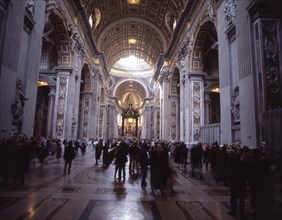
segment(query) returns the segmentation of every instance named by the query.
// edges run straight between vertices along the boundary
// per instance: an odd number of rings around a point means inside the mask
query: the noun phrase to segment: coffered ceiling
[[[132,55],[143,59],[149,63],[153,67],[157,62],[160,55],[165,53],[173,34],[173,24],[179,18],[187,0],[81,0],[83,6],[87,16],[91,19],[93,36],[99,51],[104,54],[110,69],[119,59]]]

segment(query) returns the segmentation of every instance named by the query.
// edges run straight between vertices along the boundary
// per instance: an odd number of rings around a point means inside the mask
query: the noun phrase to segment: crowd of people
[[[204,180],[203,171],[206,170],[212,174],[217,183],[227,185],[230,190],[230,215],[236,216],[237,212],[241,216],[245,215],[244,207],[247,195],[249,195],[251,206],[257,219],[268,219],[270,215],[273,202],[273,188],[270,156],[261,148],[256,148],[252,149],[246,146],[242,146],[238,143],[231,145],[220,145],[216,142],[210,145],[206,144],[198,143],[188,147],[182,141],[169,141],[135,140],[126,139],[96,140],[92,139],[91,141],[78,140],[41,139],[29,138],[25,136],[14,136],[9,139],[0,141],[0,173],[1,183],[7,183],[10,176],[14,176],[19,183],[23,185],[25,174],[28,170],[30,162],[32,158],[37,158],[43,167],[45,159],[49,156],[54,156],[58,161],[63,157],[65,162],[64,167],[64,175],[70,174],[71,170],[72,160],[78,155],[80,149],[82,157],[85,154],[87,145],[92,145],[92,148],[95,153],[95,164],[97,167],[102,159],[101,165],[107,169],[111,163],[115,166],[114,179],[119,180],[126,180],[126,165],[128,162],[128,175],[141,179],[141,188],[147,188],[149,179],[151,191],[154,196],[157,191],[163,196],[166,189],[174,194],[173,183],[174,176],[177,175],[177,168],[186,170],[189,163],[190,171],[190,177]]]
[[[42,168],[45,162],[46,162],[48,157],[54,157],[59,162],[62,157],[64,158],[65,164],[64,174],[66,174],[66,169],[68,165],[68,173],[70,173],[71,162],[79,153],[79,148],[83,157],[85,153],[87,144],[86,141],[80,140],[79,139],[73,140],[68,140],[66,139],[62,141],[57,138],[39,138],[28,137],[23,134],[19,135],[13,135],[8,139],[0,140],[0,183],[6,184],[9,179],[14,178],[15,182],[21,185],[25,183],[25,176],[29,169],[31,161],[38,160]],[[71,146],[70,151],[73,151],[75,153],[68,153],[68,146]]]

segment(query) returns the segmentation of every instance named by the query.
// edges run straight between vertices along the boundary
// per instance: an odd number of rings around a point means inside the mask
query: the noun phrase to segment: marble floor
[[[71,174],[63,175],[63,169],[64,163],[62,159],[58,162],[53,155],[49,157],[42,168],[36,159],[31,163],[30,171],[26,177],[26,181],[23,186],[19,186],[11,179],[8,184],[0,186],[0,220],[25,219],[56,219],[61,220],[82,219],[109,220],[113,219],[128,220],[155,219],[172,220],[193,219],[197,220],[222,219],[227,220],[237,219],[228,214],[229,208],[229,192],[228,187],[216,183],[211,176],[210,171],[203,171],[204,180],[189,177],[190,165],[185,169],[172,165],[178,173],[173,180],[174,188],[176,192],[173,194],[169,191],[165,191],[163,196],[158,193],[152,195],[149,187],[144,191],[140,186],[140,177],[132,176],[128,175],[128,166],[126,179],[123,181],[114,180],[114,165],[112,164],[106,169],[99,165],[95,165],[95,153],[88,146],[87,153],[83,156],[79,155],[73,162]],[[282,215],[281,194],[276,194],[274,213],[272,219],[279,219]],[[248,199],[246,202],[246,219],[253,219],[248,213],[250,206]]]

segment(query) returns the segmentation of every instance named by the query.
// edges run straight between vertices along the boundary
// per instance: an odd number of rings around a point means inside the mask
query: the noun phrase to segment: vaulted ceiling
[[[131,80],[127,80],[129,81],[125,81],[118,86],[114,94],[114,97],[115,95],[120,102],[121,100],[121,106],[124,107],[128,107],[129,103],[131,103],[132,104],[134,108],[139,108],[141,104],[145,97],[147,97],[146,91],[143,85],[142,86],[139,82]]]
[[[110,69],[119,59],[132,55],[142,58],[149,64],[153,66],[156,64],[160,55],[165,53],[173,34],[173,23],[178,20],[181,14],[187,0],[81,0],[83,6],[87,16],[91,19],[93,36],[98,50],[104,54]]]

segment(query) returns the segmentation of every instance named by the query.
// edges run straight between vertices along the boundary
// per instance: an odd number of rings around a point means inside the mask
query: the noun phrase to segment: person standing
[[[103,142],[101,138],[97,144],[96,143],[95,153],[95,157],[96,161],[95,165],[98,165],[98,160],[99,162],[102,152]]]
[[[59,161],[60,157],[61,159],[62,153],[62,149],[61,144],[58,140],[57,144],[56,155],[56,157],[59,163]]]
[[[75,152],[73,146],[73,142],[71,141],[69,141],[67,147],[65,148],[64,155],[65,162],[64,171],[64,175],[66,175],[66,171],[68,168],[68,174],[70,174],[71,167],[72,163],[72,161],[75,157]]]
[[[141,168],[142,181],[141,182],[141,187],[144,188],[147,186],[146,178],[147,176],[149,160],[148,156],[148,152],[149,148],[146,143],[143,143],[140,156],[139,161]]]
[[[246,196],[247,192],[246,175],[246,168],[244,163],[241,159],[241,153],[236,151],[234,151],[230,153],[229,166],[229,170],[228,175],[229,173],[230,189],[230,198],[231,210],[227,213],[229,214],[236,217],[237,213],[238,199],[239,201],[239,208],[240,218],[244,218],[245,213],[244,209]]]
[[[119,147],[118,148],[116,152],[115,163],[115,173],[114,177],[116,180],[116,175],[118,172],[118,180],[121,180],[121,175],[123,175],[123,179],[124,181],[126,177],[125,170],[125,166],[127,161],[127,157],[126,144],[123,142],[121,142]]]

